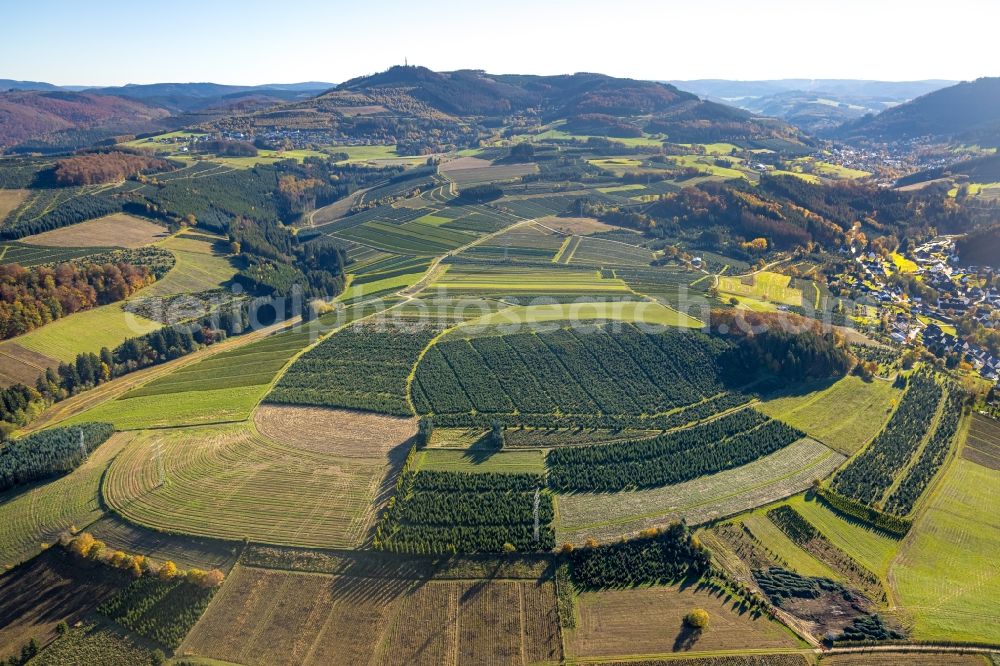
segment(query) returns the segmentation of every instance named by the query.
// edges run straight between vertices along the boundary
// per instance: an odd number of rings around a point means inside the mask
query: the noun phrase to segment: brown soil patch
[[[344,410],[276,405],[262,405],[254,415],[255,424],[261,433],[275,442],[311,451],[357,458],[382,458],[398,447],[416,434],[417,424],[416,419],[395,417]]]
[[[578,596],[579,620],[577,628],[567,633],[567,647],[571,657],[599,657],[655,655],[673,652],[727,650],[743,650],[759,648],[792,648],[798,645],[797,640],[782,625],[762,617],[755,619],[748,613],[739,614],[733,609],[734,601],[716,592],[698,588],[655,587],[582,593]],[[694,608],[704,608],[711,618],[708,629],[696,635],[685,629],[683,617]]]
[[[39,375],[45,372],[46,367],[58,367],[58,361],[42,354],[26,348],[13,342],[0,343],[0,386],[6,387],[16,383],[20,383],[33,387]]]
[[[133,248],[146,245],[170,236],[167,229],[150,221],[122,213],[112,215],[49,231],[25,238],[24,242],[37,245],[55,247],[124,247]]]
[[[962,451],[962,457],[973,462],[995,470],[1000,470],[1000,422],[974,413],[971,423],[966,444]]]
[[[470,169],[480,169],[490,167],[493,163],[489,160],[476,157],[467,156],[448,161],[441,164],[440,169],[441,173]]]
[[[18,189],[0,189],[0,221],[3,221],[4,218],[27,198],[30,190]]]
[[[601,222],[593,218],[581,217],[564,217],[550,216],[539,219],[538,223],[565,234],[582,236],[589,235],[596,233],[615,230],[617,228]]]
[[[72,625],[127,585],[130,580],[122,573],[105,566],[77,560],[57,546],[26,564],[0,576],[0,660],[20,652],[20,647],[34,637],[44,646],[55,638],[55,628],[62,620]]]
[[[335,576],[297,573],[237,566],[178,652],[180,656],[192,654],[257,666],[367,663],[383,666],[458,663],[513,664],[561,661],[562,655],[552,581],[419,581],[379,577]]]

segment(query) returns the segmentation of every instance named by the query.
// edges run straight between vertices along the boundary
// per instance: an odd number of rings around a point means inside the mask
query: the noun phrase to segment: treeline
[[[258,150],[253,144],[246,142],[232,140],[220,139],[216,140],[198,141],[193,144],[196,152],[209,153],[215,154],[220,156],[251,157],[258,155]]]
[[[458,197],[456,201],[463,203],[485,203],[500,198],[503,194],[503,190],[494,183],[469,186],[460,190]]]
[[[256,298],[236,302],[202,318],[161,328],[141,336],[127,339],[113,350],[102,348],[98,354],[79,353],[74,362],[61,362],[57,369],[49,368],[40,375],[34,387],[17,384],[0,390],[0,441],[17,425],[27,425],[47,405],[131,372],[175,359],[208,345],[254,330],[254,325],[266,325],[287,319],[295,313],[295,303],[289,299]]]
[[[66,158],[56,162],[53,172],[54,181],[61,185],[88,185],[113,182],[143,174],[160,171],[169,171],[175,168],[173,164],[165,160],[147,156],[116,151],[105,153],[90,153]]]
[[[648,439],[593,446],[570,447],[551,449],[546,459],[549,472],[549,486],[556,490],[567,492],[615,492],[628,489],[666,486],[743,465],[783,448],[804,436],[802,432],[779,421],[771,420],[755,410],[745,409],[698,426]]]
[[[938,404],[942,397],[942,390],[931,372],[919,371],[910,376],[907,388],[895,412],[885,427],[865,450],[835,476],[831,487],[841,495],[880,509],[883,495],[891,487],[896,476],[903,470],[919,447],[933,420]]]
[[[868,524],[896,538],[902,538],[907,534],[912,524],[909,520],[885,513],[853,499],[844,496],[828,488],[821,486],[816,486],[814,491],[823,501],[833,509],[845,515]]]
[[[155,248],[139,251],[120,251],[51,266],[22,267],[17,263],[0,265],[0,338],[6,339],[25,333],[62,317],[97,306],[122,300],[158,279],[172,266],[173,256],[168,252]]]
[[[21,219],[13,223],[6,224],[0,228],[0,237],[7,239],[17,239],[112,214],[122,210],[122,202],[103,195],[94,194],[92,195],[75,197],[62,203],[55,208],[34,219]]]
[[[0,449],[0,493],[13,487],[49,478],[70,472],[84,462],[89,454],[113,434],[113,425],[105,423],[85,423],[75,426],[49,429],[10,441]]]
[[[554,516],[552,497],[544,488],[544,479],[541,475],[496,473],[416,472],[405,470],[398,481],[396,495],[390,501],[377,530],[373,544],[377,549],[418,554],[533,551],[551,550],[556,543],[550,524]],[[539,528],[538,541],[534,534],[536,504]]]
[[[587,547],[571,550],[569,554],[573,582],[580,589],[620,588],[647,585],[667,584],[690,577],[698,578],[709,570],[710,554],[693,536],[687,526],[681,523],[675,523],[661,531],[654,530],[654,534],[601,546],[592,544]]]
[[[849,372],[856,361],[830,330],[821,334],[812,331],[792,332],[776,328],[770,328],[756,335],[742,335],[738,344],[725,353],[721,364],[732,383],[744,384],[754,377],[765,373],[787,381],[799,381],[843,376]]]

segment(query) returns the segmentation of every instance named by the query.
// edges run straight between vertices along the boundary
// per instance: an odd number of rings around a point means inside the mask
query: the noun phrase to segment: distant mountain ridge
[[[735,81],[714,79],[687,81],[672,81],[673,84],[711,100],[733,105],[758,114],[782,119],[812,134],[827,134],[848,122],[859,119],[867,114],[876,114],[914,98],[953,84],[951,81],[935,80],[895,82],[843,79],[794,79],[751,81]]]
[[[868,116],[844,126],[838,133],[841,139],[891,141],[927,137],[943,141],[958,141],[989,146],[1000,146],[1000,76],[961,83],[928,94],[874,116]]]

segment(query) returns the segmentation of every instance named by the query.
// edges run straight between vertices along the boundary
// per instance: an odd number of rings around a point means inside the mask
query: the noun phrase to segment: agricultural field
[[[262,340],[214,355],[207,359],[184,367],[175,372],[152,381],[123,395],[122,400],[148,396],[207,391],[230,388],[255,387],[269,384],[290,359],[300,350],[309,345],[313,339],[313,332],[307,329],[296,329],[273,335]]]
[[[255,666],[303,664],[353,663],[368,660],[374,664],[397,665],[483,662],[502,664],[556,663],[563,657],[552,581],[516,580],[480,581],[415,580],[305,574],[237,566],[222,590],[178,651],[181,656],[195,655]]]
[[[561,328],[539,333],[532,332],[464,339],[459,337],[440,341],[424,353],[415,372],[411,390],[417,413],[433,413],[439,425],[489,425],[491,419],[504,415],[505,421],[527,425],[554,425],[557,412],[580,425],[599,427],[606,416],[614,423],[619,416],[639,421],[715,396],[722,388],[714,371],[715,355],[721,352],[715,341],[699,334],[674,331],[648,334],[629,324],[616,324],[575,329]],[[687,361],[700,370],[681,369]]]
[[[578,269],[574,270],[538,268],[514,268],[506,266],[452,264],[428,287],[433,291],[451,296],[475,296],[490,295],[520,297],[550,297],[592,295],[607,297],[632,295],[626,285],[620,280],[603,278],[599,271]]]
[[[548,328],[561,322],[574,321],[610,321],[640,324],[655,328],[673,327],[695,329],[703,328],[705,324],[700,320],[655,301],[621,301],[582,300],[571,303],[554,303],[505,307],[468,321],[466,330],[486,332],[492,329],[508,330],[513,325],[517,331],[526,328],[531,329],[541,325]]]
[[[437,334],[438,330],[418,320],[414,322],[401,321],[382,323],[359,322],[335,333],[299,357],[267,396],[268,403],[307,405],[369,410],[400,416],[411,416],[413,411],[409,403],[408,388],[411,371],[424,349]]]
[[[396,224],[391,222],[371,220],[347,229],[334,231],[331,236],[384,251],[405,254],[430,256],[444,253],[475,241],[477,236],[471,233],[417,220]]]
[[[121,213],[91,220],[26,237],[22,242],[41,246],[67,248],[100,247],[122,247],[133,248],[150,244],[165,238],[169,235],[165,227],[145,219]]]
[[[656,657],[676,652],[702,652],[716,651],[734,654],[768,648],[791,650],[804,646],[787,628],[765,617],[754,618],[748,612],[740,613],[734,610],[728,595],[711,588],[687,587],[654,587],[581,593],[577,599],[579,618],[576,628],[566,632],[567,653],[572,658]],[[695,608],[705,609],[710,614],[708,628],[701,632],[692,632],[684,626],[684,616]]]
[[[176,535],[149,530],[125,521],[110,512],[87,527],[86,531],[95,538],[106,543],[108,548],[118,550],[135,555],[143,555],[158,563],[172,561],[182,570],[197,568],[205,570],[218,569],[228,572],[235,563],[239,551],[238,546],[229,542]]]
[[[65,262],[110,250],[110,247],[46,247],[17,242],[9,242],[0,246],[0,262],[6,264],[17,263],[25,267],[30,267],[43,264]]]
[[[135,437],[130,432],[115,435],[92,453],[83,464],[68,474],[48,482],[25,487],[18,487],[0,495],[0,522],[4,527],[0,532],[0,567],[8,568],[36,554],[53,543],[61,533],[75,527],[81,530],[102,516],[103,510],[100,498],[100,487],[102,476],[111,462]]]
[[[537,165],[530,163],[493,164],[490,161],[475,157],[464,157],[443,163],[440,170],[441,174],[457,184],[459,188],[486,183],[500,183],[520,180],[521,176],[537,173],[538,169]]]
[[[220,288],[226,285],[236,273],[236,268],[224,253],[228,251],[227,242],[218,237],[194,232],[183,232],[158,242],[158,246],[171,252],[176,258],[175,266],[165,277],[139,294],[143,297],[153,297],[192,293]]]
[[[801,307],[804,299],[802,290],[789,286],[791,280],[789,276],[767,271],[763,271],[745,276],[718,276],[718,289],[721,293],[751,298],[762,302]]]
[[[0,354],[14,344],[58,361],[73,361],[78,354],[86,352],[97,353],[103,346],[112,349],[129,337],[136,337],[160,328],[161,324],[125,310],[125,302],[117,302],[78,312],[51,322],[42,327],[0,343]],[[16,352],[9,353],[16,358]]]
[[[567,217],[550,216],[536,220],[539,226],[550,229],[566,235],[588,236],[608,232],[615,231],[617,228],[599,221],[593,218]],[[633,232],[625,232],[632,234],[638,239],[642,238],[640,234]]]
[[[0,189],[0,222],[2,222],[6,216],[19,207],[29,195],[31,191],[24,189]]]
[[[540,223],[519,224],[487,240],[464,250],[460,256],[474,259],[531,262],[539,262],[552,261],[565,242],[565,236]]]
[[[314,547],[359,547],[365,542],[377,508],[375,501],[392,466],[398,463],[398,448],[385,455],[374,454],[366,459],[313,451],[264,438],[243,424],[148,431],[140,434],[115,458],[103,482],[103,498],[111,509],[133,523],[156,530],[239,541],[245,537],[257,542]],[[160,484],[160,469],[166,483]]]
[[[7,386],[17,383],[21,383],[30,387],[47,368],[57,366],[57,361],[43,354],[30,350],[15,343],[8,341],[0,344],[0,384]]]
[[[661,526],[682,518],[693,525],[735,514],[797,493],[808,487],[814,479],[827,476],[844,460],[843,456],[809,439],[804,439],[767,456],[743,466],[660,488],[612,493],[576,493],[558,496],[559,516],[556,523],[557,542],[582,543],[591,537],[606,542],[655,526]]]
[[[993,470],[1000,470],[1000,427],[996,421],[980,415],[974,414],[971,418],[968,436],[965,445],[962,449],[962,457],[968,460]]]
[[[995,601],[1000,591],[1000,578],[997,574],[995,554],[1000,546],[1000,526],[997,522],[1000,504],[996,489],[1000,483],[1000,472],[959,457],[948,468],[902,546],[889,574],[890,581],[901,605],[913,623],[913,637],[919,640],[1000,643],[1000,618],[995,612]]]
[[[151,395],[107,401],[67,419],[65,423],[70,424],[96,420],[113,423],[117,429],[127,431],[169,427],[233,422],[246,420],[269,388],[265,385]]]
[[[64,621],[72,625],[83,619],[101,603],[115,594],[129,582],[125,574],[105,567],[77,560],[60,548],[55,548],[37,557],[14,572],[0,576],[0,661],[4,661],[34,637],[43,646],[56,638],[56,626]]]
[[[623,243],[595,238],[581,237],[572,254],[562,263],[575,264],[585,264],[605,266],[648,266],[654,259],[653,253],[647,249]]]
[[[812,391],[805,387],[797,389],[795,395],[782,395],[762,402],[758,408],[763,412],[802,430],[811,436],[843,454],[850,456],[870,441],[882,430],[902,392],[889,381],[875,380],[866,382],[855,376],[847,376],[833,383],[826,382],[816,385]]]
[[[423,450],[415,462],[417,470],[473,473],[477,472],[496,472],[545,474],[545,464],[542,452],[538,450],[524,451],[500,451],[483,447],[478,449],[475,445],[465,449],[445,449],[439,448]]]

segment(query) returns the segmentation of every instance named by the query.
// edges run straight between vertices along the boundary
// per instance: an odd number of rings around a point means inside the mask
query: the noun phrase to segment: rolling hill
[[[890,141],[927,137],[944,141],[957,141],[992,146],[1000,145],[1000,76],[965,82],[933,92],[874,116],[868,116],[842,127],[838,134],[842,139]]]
[[[954,84],[950,81],[934,80],[903,82],[891,82],[843,79],[794,79],[751,81],[710,80],[672,81],[674,85],[693,92],[707,99],[733,105],[757,114],[779,118],[811,133],[826,133],[868,114],[876,114],[920,96]]]
[[[98,142],[114,135],[156,130],[165,127],[163,120],[171,115],[168,110],[137,101],[114,96],[58,90],[50,91],[15,91],[0,93],[0,149],[17,147],[20,152],[51,152],[77,148]]]
[[[352,79],[314,98],[220,121],[219,126],[251,131],[278,126],[331,132],[346,139],[397,143],[402,154],[420,154],[476,145],[512,116],[519,116],[522,127],[538,127],[557,121],[566,121],[562,130],[576,135],[628,138],[654,134],[679,143],[727,141],[786,141],[802,145],[799,132],[779,121],[757,117],[746,111],[709,101],[665,83],[619,78],[589,72],[554,76],[494,75],[478,70],[438,72],[419,66],[395,66],[384,72]]]

